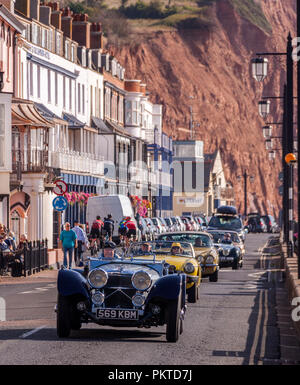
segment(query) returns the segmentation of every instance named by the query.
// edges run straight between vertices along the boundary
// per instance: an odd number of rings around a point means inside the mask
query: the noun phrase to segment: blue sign
[[[52,204],[55,210],[58,211],[63,211],[67,208],[68,204],[68,202],[66,198],[62,196],[58,196],[53,200]]]

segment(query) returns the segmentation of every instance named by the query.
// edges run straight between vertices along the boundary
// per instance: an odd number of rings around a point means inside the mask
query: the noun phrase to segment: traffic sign
[[[59,197],[54,198],[52,202],[53,208],[57,211],[63,211],[67,208],[68,204],[68,202],[66,198],[62,196],[57,196]]]
[[[53,191],[55,194],[60,196],[65,194],[67,191],[67,185],[63,180],[59,180],[55,182],[55,186],[53,190]]]

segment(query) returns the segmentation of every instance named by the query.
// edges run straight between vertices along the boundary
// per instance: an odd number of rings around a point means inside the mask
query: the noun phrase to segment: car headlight
[[[193,264],[191,263],[187,263],[184,267],[184,272],[188,274],[190,274],[194,272],[195,270],[195,268]]]
[[[214,257],[209,255],[206,259],[206,263],[210,264],[214,263]]]
[[[106,285],[106,284],[108,280],[108,276],[107,272],[101,269],[95,269],[91,271],[89,275],[88,280],[91,286],[95,288],[101,288]]]
[[[131,280],[132,282],[132,284],[135,289],[143,291],[148,289],[150,286],[152,281],[150,276],[147,272],[143,271],[138,271],[133,275]]]
[[[136,295],[132,297],[132,302],[134,306],[139,307],[143,306],[145,302],[145,299],[143,295],[137,294]]]
[[[104,301],[105,297],[103,293],[99,292],[97,292],[93,294],[91,298],[93,303],[98,306],[102,305]]]

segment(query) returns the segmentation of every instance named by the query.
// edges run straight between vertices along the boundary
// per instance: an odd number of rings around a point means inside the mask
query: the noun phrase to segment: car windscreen
[[[241,218],[236,217],[226,216],[221,216],[217,215],[219,216],[214,216],[211,218],[208,226],[211,227],[215,227],[222,228],[230,230],[241,229],[242,227],[242,223],[240,219]]]
[[[192,247],[190,243],[186,242],[175,242],[171,241],[157,240],[158,241],[146,242],[140,242],[132,244],[129,248],[127,252],[127,257],[138,257],[156,255],[176,256],[185,257],[189,258],[194,257]]]
[[[172,224],[171,220],[169,218],[165,218],[165,221],[168,226],[171,226]]]
[[[158,220],[154,218],[152,218],[152,222],[156,225],[158,225]]]
[[[222,243],[222,242],[224,239],[224,234],[226,233],[217,233],[213,232],[215,233],[209,233],[213,236],[214,242],[215,243]],[[238,235],[230,232],[231,240],[236,243],[240,243],[241,241]]]
[[[195,247],[211,247],[212,245],[212,241],[210,237],[204,234],[191,234],[182,233],[178,234],[166,234],[159,237],[160,240],[172,241],[177,242],[185,242],[183,241],[189,242]]]

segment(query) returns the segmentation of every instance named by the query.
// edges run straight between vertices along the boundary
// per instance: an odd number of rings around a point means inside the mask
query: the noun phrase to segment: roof
[[[47,119],[53,121],[58,121],[62,123],[66,124],[65,120],[64,120],[52,112],[44,105],[40,103],[35,103],[35,107],[36,106],[38,111]]]
[[[2,4],[0,4],[0,16],[18,32],[21,33],[23,33],[21,32],[27,28]]]
[[[30,126],[34,128],[47,127],[53,126],[53,123],[47,119],[44,118],[39,112],[33,102],[27,101],[13,100],[12,107],[12,125],[17,126]]]
[[[79,120],[73,115],[67,113],[63,113],[63,119],[69,123],[69,128],[75,128],[73,129],[83,128],[85,125],[85,123],[84,123]]]
[[[113,130],[106,125],[102,119],[95,117],[92,116],[91,118],[92,120],[92,127],[98,129],[98,132],[104,134],[111,133],[109,134],[113,133]]]

